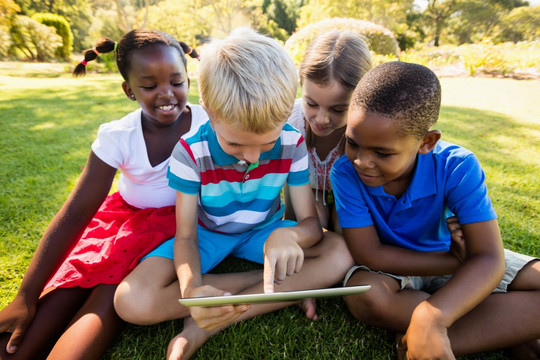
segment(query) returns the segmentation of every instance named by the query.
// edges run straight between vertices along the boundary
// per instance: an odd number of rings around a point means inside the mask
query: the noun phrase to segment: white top
[[[324,160],[321,160],[318,155],[315,148],[308,148],[309,158],[309,170],[310,184],[313,189],[326,191],[331,190],[330,173],[331,168],[334,162],[340,157],[338,148],[341,142],[341,140],[328,154]],[[287,122],[292,125],[301,132],[304,137],[306,136],[305,123],[305,119],[302,110],[302,98],[298,98],[295,102],[292,112]]]
[[[170,157],[153,168],[150,163],[142,129],[141,115],[142,111],[140,108],[120,119],[103,124],[99,128],[97,138],[92,145],[92,151],[103,161],[112,167],[119,169],[121,172],[118,183],[119,193],[128,204],[141,209],[174,205],[176,200],[176,191],[168,186],[167,173]],[[183,136],[189,136],[196,132],[199,127],[208,120],[208,116],[201,106],[188,104],[192,114],[191,129]]]

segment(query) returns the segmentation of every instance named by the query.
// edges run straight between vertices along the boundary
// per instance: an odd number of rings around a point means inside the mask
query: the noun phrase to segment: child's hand
[[[243,304],[239,305],[218,306],[212,307],[190,307],[189,309],[192,317],[197,323],[199,327],[206,330],[210,330],[229,325],[242,314],[249,309],[249,305]],[[188,297],[218,296],[231,295],[230,293],[220,290],[208,285],[195,288],[190,291]]]
[[[15,353],[22,342],[26,331],[29,325],[32,321],[35,315],[36,307],[28,304],[20,298],[16,297],[13,301],[0,312],[0,333],[8,332],[12,332],[12,333],[6,347],[7,353],[11,354]]]
[[[451,254],[457,258],[462,264],[467,256],[465,244],[465,240],[463,232],[456,216],[454,216],[447,218],[447,223],[451,236],[451,243],[450,250]]]
[[[302,249],[295,240],[297,236],[295,232],[287,228],[279,228],[272,232],[265,243],[264,248],[264,270],[263,281],[265,294],[274,292],[274,282],[279,283],[288,275],[290,276],[302,268],[304,258],[304,254]]]
[[[398,344],[398,351],[407,351],[407,359],[455,359],[451,347],[447,332],[447,328],[438,322],[436,314],[425,301],[419,304],[413,313],[410,324],[406,333]]]

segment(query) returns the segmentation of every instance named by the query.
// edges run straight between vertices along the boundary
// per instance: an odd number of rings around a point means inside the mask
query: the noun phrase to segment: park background
[[[319,32],[334,28],[356,31],[365,36],[370,45],[375,64],[398,60],[423,64],[433,69],[440,77],[443,90],[443,104],[438,128],[442,130],[444,139],[463,145],[476,153],[487,175],[487,185],[498,215],[505,246],[510,249],[535,256],[540,254],[540,119],[537,105],[540,93],[540,1],[502,0],[298,0],[192,0],[44,0],[0,0],[0,309],[6,306],[15,294],[42,233],[73,187],[83,167],[100,124],[121,117],[137,106],[125,98],[112,54],[102,55],[88,67],[89,73],[84,79],[73,79],[69,72],[82,58],[81,51],[103,36],[118,40],[125,31],[142,27],[163,30],[199,49],[212,38],[223,37],[237,26],[250,26],[281,41],[298,65],[309,41]],[[315,322],[305,319],[299,308],[292,307],[233,326],[210,340],[194,357],[200,359],[395,359],[394,334],[358,323],[348,314],[342,300],[334,298],[318,301],[320,320]],[[183,328],[180,320],[146,327],[129,325],[103,359],[163,359],[170,339]],[[228,259],[215,271],[240,271],[257,267],[247,262]],[[192,81],[189,102],[198,103],[196,60],[189,59],[189,70]],[[504,352],[497,351],[462,357],[466,359],[506,359]]]

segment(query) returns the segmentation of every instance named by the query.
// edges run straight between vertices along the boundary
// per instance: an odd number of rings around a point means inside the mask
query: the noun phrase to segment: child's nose
[[[325,109],[321,107],[318,111],[316,117],[316,119],[317,123],[321,124],[325,124],[329,122],[329,112]]]
[[[162,87],[159,93],[159,96],[163,98],[169,98],[173,96],[173,92],[171,88],[167,87]]]
[[[259,150],[255,149],[246,149],[243,154],[244,160],[250,163],[255,163],[259,160],[260,152]]]

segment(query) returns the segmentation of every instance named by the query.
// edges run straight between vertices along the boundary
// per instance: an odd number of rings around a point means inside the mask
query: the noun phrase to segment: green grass
[[[116,75],[93,75],[77,80],[51,69],[27,71],[12,65],[7,69],[0,64],[0,269],[0,308],[5,307],[15,294],[42,233],[71,190],[84,165],[100,124],[121,117],[137,106],[126,99],[120,87],[121,79]],[[443,138],[463,145],[476,152],[486,171],[489,190],[497,211],[506,247],[539,257],[540,211],[540,157],[540,121],[537,116],[536,102],[540,89],[540,82],[474,78],[470,79],[443,79],[443,106],[438,126],[443,132]],[[306,320],[299,308],[293,306],[231,327],[213,338],[195,354],[195,359],[395,359],[394,338],[390,332],[359,324],[348,314],[342,300],[334,298],[318,301],[319,322]],[[182,329],[182,321],[172,321],[153,326],[128,326],[103,359],[163,359],[170,339]],[[216,271],[236,271],[255,268],[253,264],[228,258]],[[495,360],[505,358],[501,352],[491,352],[462,358]],[[196,82],[192,81],[191,102],[197,103]]]

